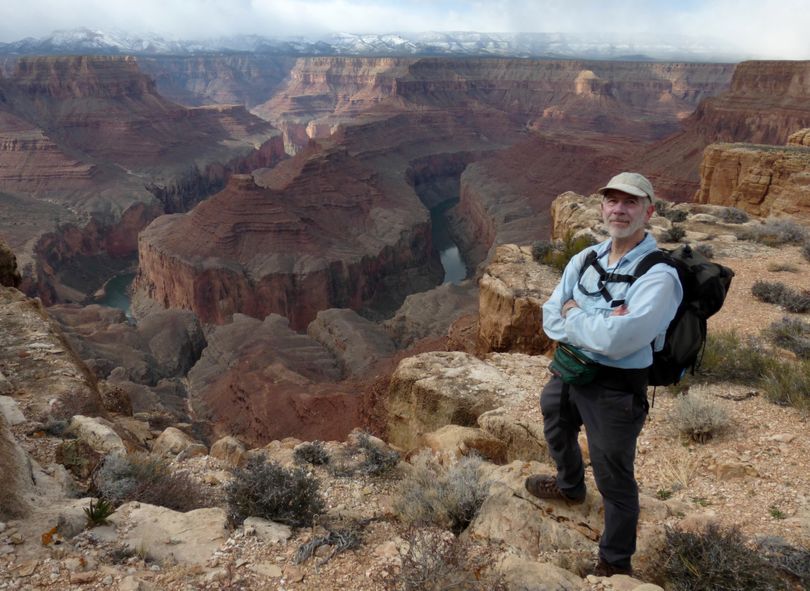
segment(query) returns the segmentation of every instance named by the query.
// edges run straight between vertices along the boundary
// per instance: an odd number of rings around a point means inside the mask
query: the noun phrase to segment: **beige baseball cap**
[[[629,172],[623,172],[610,179],[609,183],[605,186],[599,189],[598,193],[604,195],[606,191],[612,189],[620,191],[640,197],[648,197],[652,203],[655,201],[654,191],[652,185],[648,179],[639,173]]]

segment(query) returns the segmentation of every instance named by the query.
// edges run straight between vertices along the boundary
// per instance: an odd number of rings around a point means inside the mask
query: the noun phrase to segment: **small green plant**
[[[113,505],[102,498],[95,503],[91,499],[89,507],[85,507],[83,510],[85,514],[87,522],[87,527],[92,528],[107,524],[107,520],[115,511]]]
[[[784,308],[788,311],[796,313],[805,313],[810,311],[810,292],[806,291],[796,291],[779,282],[760,281],[755,282],[752,286],[751,290],[753,296],[763,302],[777,304]]]
[[[319,491],[319,481],[300,468],[287,469],[274,462],[269,462],[261,456],[251,457],[244,468],[234,468],[233,478],[226,486],[225,491],[233,521],[239,524],[250,515],[294,526],[311,526],[314,518],[324,510],[324,502]]]
[[[661,239],[665,242],[675,243],[679,242],[686,236],[686,232],[683,227],[673,224],[669,229],[664,232]]]
[[[663,576],[666,588],[676,591],[706,591],[733,590],[770,591],[789,588],[777,570],[755,550],[746,546],[739,530],[735,528],[725,530],[712,523],[702,531],[684,532],[667,528],[662,556],[662,564],[659,570]]]
[[[671,498],[673,494],[673,491],[669,489],[658,489],[656,493],[656,498],[663,501],[667,500]]]
[[[793,352],[799,359],[810,359],[810,324],[797,319],[785,317],[780,320],[773,322],[764,332],[771,342],[778,346]]]
[[[552,242],[546,240],[542,241],[535,241],[532,245],[532,257],[535,262],[543,262],[545,258],[554,248],[554,246]]]
[[[768,218],[761,224],[747,228],[741,238],[765,244],[771,246],[777,246],[787,244],[802,244],[806,242],[808,238],[808,230],[800,224],[790,219],[784,218]]]
[[[720,219],[726,223],[735,224],[741,224],[749,221],[749,216],[745,211],[734,207],[726,207],[719,215]]]
[[[476,455],[465,456],[449,467],[440,464],[430,452],[422,452],[414,458],[412,471],[401,482],[398,497],[394,504],[395,511],[403,522],[411,524],[430,524],[451,530],[455,534],[461,533],[476,516],[488,493],[489,485],[481,480],[479,475],[482,459]]]
[[[702,507],[706,507],[711,505],[711,501],[709,500],[704,497],[692,497],[692,502]]]
[[[107,456],[93,478],[94,484],[102,497],[116,506],[128,501],[138,501],[160,506],[183,512],[206,506],[206,501],[200,493],[200,488],[186,473],[174,471],[163,458],[146,454],[138,454],[126,455],[112,454]]]
[[[786,518],[785,513],[780,510],[776,505],[771,505],[769,508],[769,514],[775,519],[781,520]]]
[[[324,465],[329,463],[330,458],[324,447],[324,442],[317,440],[300,444],[295,448],[293,456],[295,461],[300,464],[308,463],[314,465]]]
[[[677,398],[673,407],[672,418],[673,423],[681,434],[698,443],[703,443],[715,437],[727,428],[729,421],[727,413],[707,396],[706,390],[697,385],[684,395]]]
[[[586,248],[595,244],[594,239],[588,234],[583,234],[575,237],[572,232],[568,232],[565,236],[562,241],[555,242],[550,249],[543,248],[543,256],[537,261],[543,264],[562,272],[572,257]]]

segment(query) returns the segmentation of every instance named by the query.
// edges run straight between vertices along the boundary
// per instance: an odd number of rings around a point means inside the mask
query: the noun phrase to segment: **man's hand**
[[[573,308],[579,307],[574,299],[570,299],[565,302],[561,310],[561,315],[564,319],[568,312]]]
[[[610,316],[621,316],[625,315],[629,313],[629,310],[626,305],[622,304],[622,305],[616,308],[611,312]]]

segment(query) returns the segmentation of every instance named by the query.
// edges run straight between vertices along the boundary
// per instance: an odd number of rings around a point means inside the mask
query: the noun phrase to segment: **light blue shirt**
[[[608,272],[631,275],[639,261],[657,248],[656,240],[647,232],[645,237],[612,267],[608,266],[611,239],[585,249],[573,257],[566,267],[561,280],[543,307],[543,329],[551,339],[577,346],[596,362],[609,366],[623,368],[646,368],[652,364],[652,342],[657,351],[662,347],[666,330],[682,299],[683,291],[675,269],[664,263],[656,264],[631,285],[625,282],[610,282],[605,285],[614,300],[624,300],[629,313],[619,316],[610,316],[614,309],[601,294],[587,295],[577,286],[582,264],[589,251],[596,250],[600,265]],[[582,286],[587,292],[598,292],[599,274],[590,265],[581,278]],[[564,319],[561,314],[562,305],[572,297],[580,307],[570,309]]]

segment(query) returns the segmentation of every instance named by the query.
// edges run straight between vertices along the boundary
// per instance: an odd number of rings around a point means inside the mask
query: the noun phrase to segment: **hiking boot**
[[[525,487],[527,491],[537,498],[562,500],[570,504],[582,504],[586,499],[586,495],[579,497],[571,497],[558,487],[555,476],[545,475],[533,475],[528,477],[525,482]]]
[[[624,575],[633,576],[633,571],[632,567],[623,568],[609,563],[600,558],[592,573],[593,575],[601,577],[610,577],[614,575]]]

